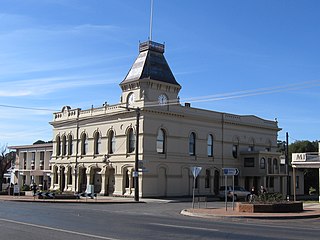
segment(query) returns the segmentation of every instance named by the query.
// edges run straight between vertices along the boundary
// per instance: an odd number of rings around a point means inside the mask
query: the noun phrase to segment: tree
[[[11,166],[15,159],[15,152],[7,152],[7,146],[2,146],[0,152],[0,191],[2,191],[2,185],[4,177],[4,175]]]
[[[306,141],[295,141],[295,142],[289,145],[289,153],[300,153],[313,152],[317,152],[318,150],[318,141],[312,141],[314,142]]]

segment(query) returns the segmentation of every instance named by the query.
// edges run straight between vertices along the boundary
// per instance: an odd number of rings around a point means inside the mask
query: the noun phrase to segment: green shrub
[[[21,191],[30,191],[30,189],[31,189],[29,185],[24,185],[21,187]]]

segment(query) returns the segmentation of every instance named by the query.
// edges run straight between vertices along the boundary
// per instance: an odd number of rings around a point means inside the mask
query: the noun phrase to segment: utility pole
[[[285,160],[287,175],[287,200],[289,200],[290,194],[290,184],[289,167],[289,145],[288,140],[289,142],[289,137],[288,132],[286,132],[286,136],[285,153]]]
[[[78,159],[79,143],[79,118],[80,110],[78,107],[77,112],[76,129],[76,145],[75,162],[75,166],[74,170],[75,178],[75,186],[74,190],[76,194],[77,194],[79,190],[78,187]]]
[[[139,154],[138,150],[139,146],[139,125],[140,113],[140,109],[139,107],[133,110],[137,111],[136,112],[136,140],[135,145],[136,143],[135,150],[135,174],[134,172],[135,193],[134,200],[138,202],[139,200],[139,165],[138,167],[139,159],[138,160]]]

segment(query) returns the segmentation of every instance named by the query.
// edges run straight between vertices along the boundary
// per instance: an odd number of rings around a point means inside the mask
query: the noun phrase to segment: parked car
[[[251,193],[242,187],[238,186],[235,186],[234,189],[234,194],[233,191],[233,187],[231,186],[227,186],[227,198],[232,199],[234,195],[234,200],[236,201],[240,199],[244,200],[248,200],[250,196]],[[219,197],[221,200],[225,199],[225,186],[221,186],[219,190]]]

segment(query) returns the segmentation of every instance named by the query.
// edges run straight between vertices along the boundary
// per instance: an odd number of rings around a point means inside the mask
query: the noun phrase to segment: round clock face
[[[165,105],[169,102],[168,101],[167,97],[163,94],[161,94],[158,98],[158,103],[161,105]]]
[[[128,97],[128,101],[127,99],[128,104],[133,104],[135,100],[134,95],[133,93],[130,93]]]

